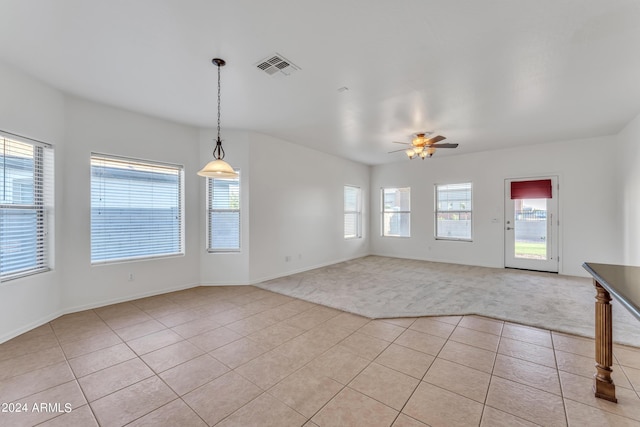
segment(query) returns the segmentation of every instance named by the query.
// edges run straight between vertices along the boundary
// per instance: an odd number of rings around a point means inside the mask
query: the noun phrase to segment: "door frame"
[[[504,198],[503,243],[503,264],[505,268],[511,268],[548,272],[561,273],[561,267],[560,258],[562,245],[560,223],[560,174],[544,175],[506,178],[504,181]],[[511,264],[507,261],[508,253],[507,237],[511,234],[507,229],[507,221],[515,219],[509,217],[513,214],[512,201],[510,198],[510,182],[534,180],[543,180],[545,179],[552,179],[552,195],[555,211],[549,220],[547,225],[548,235],[550,236],[551,242],[548,249],[552,252],[551,255],[552,259],[547,261],[547,265],[542,268],[541,264],[536,265],[535,261],[529,262],[526,258]]]

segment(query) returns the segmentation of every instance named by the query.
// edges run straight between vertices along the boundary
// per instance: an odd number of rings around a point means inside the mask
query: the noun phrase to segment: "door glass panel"
[[[514,256],[518,258],[542,260],[547,260],[547,244],[548,240],[547,235],[547,199],[514,199],[515,225],[515,247]]]

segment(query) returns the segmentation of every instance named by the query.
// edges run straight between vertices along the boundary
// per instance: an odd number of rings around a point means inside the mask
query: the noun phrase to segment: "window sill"
[[[45,268],[40,268],[13,274],[9,274],[5,276],[0,278],[0,283],[3,284],[14,280],[23,278],[51,271],[50,267],[43,267]]]
[[[143,261],[149,261],[159,259],[173,258],[186,256],[184,252],[179,252],[181,253],[176,253],[157,255],[126,258],[113,259],[97,261],[92,261],[91,264],[92,267],[97,266],[109,265],[114,264],[127,263]]]

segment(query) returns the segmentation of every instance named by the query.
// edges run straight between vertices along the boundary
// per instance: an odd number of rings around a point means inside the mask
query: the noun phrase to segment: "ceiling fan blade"
[[[388,152],[390,155],[390,153],[394,153],[408,150],[406,149],[403,148],[403,149],[396,150]]]
[[[455,143],[444,143],[442,144],[432,144],[431,147],[440,148],[457,148],[459,144]]]
[[[447,139],[443,136],[439,135],[432,138],[429,138],[426,142],[427,145],[431,145],[436,143],[442,140]]]
[[[411,143],[401,142],[396,141],[392,141],[392,143],[401,144],[407,145],[411,145]]]

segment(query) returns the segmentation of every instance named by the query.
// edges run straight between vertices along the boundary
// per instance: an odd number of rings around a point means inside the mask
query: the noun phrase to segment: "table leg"
[[[613,360],[612,320],[611,299],[609,292],[605,289],[594,279],[594,283],[597,292],[596,296],[595,311],[595,349],[596,373],[594,376],[594,384],[593,389],[596,397],[618,403],[615,395],[615,386],[611,377]]]

